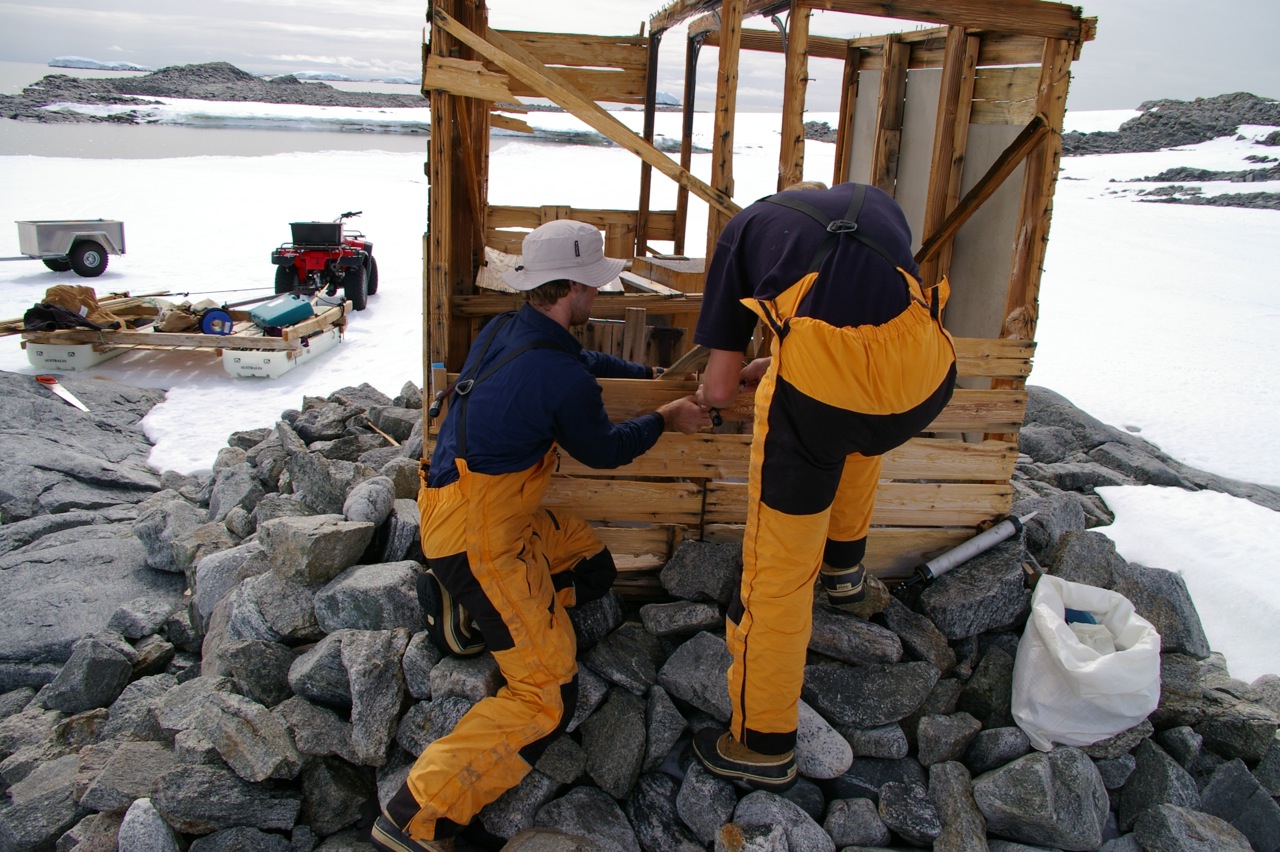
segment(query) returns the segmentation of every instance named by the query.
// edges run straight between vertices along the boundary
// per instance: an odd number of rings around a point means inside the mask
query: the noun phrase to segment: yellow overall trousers
[[[840,568],[859,562],[870,524],[882,454],[922,431],[949,401],[954,381],[955,354],[951,339],[930,309],[915,278],[899,268],[912,299],[902,313],[880,326],[836,327],[813,317],[795,316],[798,307],[818,276],[811,272],[772,301],[742,300],[774,329],[770,365],[757,390],[749,472],[748,513],[743,545],[743,574],[738,596],[728,611],[726,639],[733,658],[728,675],[732,714],[729,729],[738,741],[764,754],[783,754],[794,748],[805,658],[811,632],[815,581],[826,553],[856,545],[857,555]],[[934,298],[944,302],[949,287],[944,280]]]
[[[476,703],[447,735],[431,743],[416,760],[403,787],[388,804],[386,813],[414,839],[427,840],[452,836],[469,823],[483,807],[520,782],[549,743],[567,726],[575,710],[577,689],[576,638],[565,608],[587,598],[572,569],[605,561],[607,566],[596,574],[592,598],[606,591],[614,578],[612,559],[590,527],[578,517],[545,509],[540,505],[558,457],[553,449],[536,466],[520,472],[497,475],[474,473],[458,458],[459,480],[440,488],[421,487],[418,498],[424,555],[440,581],[473,617],[507,684],[495,694]]]

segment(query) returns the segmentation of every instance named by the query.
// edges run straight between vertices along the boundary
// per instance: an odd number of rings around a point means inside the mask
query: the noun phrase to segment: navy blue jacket
[[[510,351],[537,340],[552,347],[527,350],[473,386],[466,404],[466,459],[469,470],[492,475],[524,471],[538,462],[555,443],[588,467],[606,469],[625,465],[655,445],[665,426],[662,416],[654,412],[616,424],[609,420],[596,378],[650,378],[651,368],[584,348],[575,337],[553,320],[525,304],[501,329],[486,351],[485,342],[493,333],[491,326],[481,331],[469,352],[460,375],[481,376]],[[457,480],[458,433],[461,407],[459,395],[453,394],[430,461],[428,485],[438,488]],[[474,373],[475,362],[483,356],[483,362]]]

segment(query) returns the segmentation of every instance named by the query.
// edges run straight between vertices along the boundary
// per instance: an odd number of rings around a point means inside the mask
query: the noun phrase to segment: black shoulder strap
[[[459,380],[453,389],[453,396],[457,401],[458,411],[457,442],[455,456],[465,460],[467,450],[466,429],[469,395],[477,383],[483,381],[522,354],[535,349],[564,349],[556,343],[546,340],[536,340],[515,348],[506,353],[491,366],[479,375],[473,378],[474,374],[480,369],[491,345],[505,325],[515,316],[515,312],[509,312],[493,320],[494,331],[486,340],[480,355],[467,375]]]
[[[878,242],[858,229],[858,218],[866,196],[867,185],[855,183],[848,210],[844,218],[834,220],[812,205],[798,198],[794,192],[783,192],[767,197],[762,200],[797,210],[811,217],[826,229],[828,235],[815,254],[808,272],[816,272],[836,245],[841,235],[849,235],[878,253],[896,270],[901,264]]]

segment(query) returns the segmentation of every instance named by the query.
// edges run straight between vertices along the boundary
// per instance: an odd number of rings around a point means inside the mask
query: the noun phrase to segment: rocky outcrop
[[[580,690],[573,720],[521,784],[483,811],[459,849],[837,849],[863,847],[1122,849],[1275,849],[1280,842],[1280,676],[1240,683],[1210,649],[1175,567],[1129,565],[1094,528],[1110,522],[1096,484],[1151,482],[1186,488],[1217,487],[1280,508],[1280,494],[1190,470],[1134,436],[1104,425],[1046,389],[1032,388],[1014,481],[1017,513],[1039,512],[1021,535],[957,568],[914,595],[894,595],[874,578],[859,614],[829,611],[819,595],[801,706],[797,753],[801,781],[785,794],[746,791],[704,772],[687,747],[694,731],[728,719],[724,614],[740,553],[733,544],[685,542],[659,574],[670,601],[639,604],[612,594],[570,613],[579,638]],[[164,586],[79,612],[82,634],[41,650],[19,677],[14,658],[0,699],[0,849],[360,849],[371,803],[394,793],[418,753],[503,682],[491,655],[455,660],[432,645],[416,605],[415,576],[422,569],[413,501],[420,437],[349,452],[371,436],[370,418],[389,425],[421,398],[411,385],[392,401],[366,385],[310,400],[270,428],[235,434],[208,477],[163,476],[146,498],[103,508],[118,520],[91,524],[83,511],[33,515],[3,526],[7,572],[21,571],[73,532],[129,528],[132,571]],[[1161,701],[1147,720],[1098,744],[1036,752],[1010,715],[1013,664],[1028,609],[1028,568],[1122,592],[1163,637]],[[111,391],[91,403],[96,419],[119,424],[145,452],[129,393]],[[0,642],[19,625],[0,609]],[[78,558],[97,571],[99,557],[85,549]]]

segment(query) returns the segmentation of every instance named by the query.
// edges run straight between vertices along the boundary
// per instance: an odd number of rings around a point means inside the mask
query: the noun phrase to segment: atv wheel
[[[367,298],[367,281],[364,266],[348,267],[343,277],[343,286],[345,299],[351,302],[353,310],[360,311],[365,310]]]
[[[108,254],[102,246],[95,241],[86,239],[76,242],[72,247],[69,258],[70,265],[77,275],[84,277],[96,277],[101,275],[106,269],[108,265]]]
[[[63,272],[71,270],[71,263],[68,259],[58,258],[45,258],[43,261],[44,265],[49,269],[56,272]]]
[[[376,260],[371,254],[368,258],[367,279],[367,295],[371,296],[376,294],[378,286],[378,269]]]
[[[296,291],[298,287],[298,278],[296,270],[293,265],[277,267],[275,279],[275,294],[282,294],[292,293]]]

